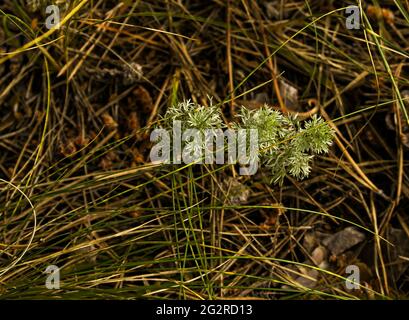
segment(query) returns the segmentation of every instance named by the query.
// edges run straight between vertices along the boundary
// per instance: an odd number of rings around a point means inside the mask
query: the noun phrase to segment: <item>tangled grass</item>
[[[61,28],[48,30],[44,27],[45,15],[40,6],[31,8],[26,0],[5,0],[1,3],[0,57],[0,294],[2,299],[135,299],[139,298],[182,299],[328,299],[404,298],[408,296],[409,231],[407,214],[409,201],[408,152],[409,123],[407,117],[409,4],[406,0],[360,1],[361,27],[357,31],[345,28],[345,10],[350,1],[182,1],[108,1],[74,0],[61,5]],[[285,114],[296,115],[310,122],[319,114],[337,134],[328,154],[319,154],[313,161],[309,177],[298,181],[287,175],[280,186],[271,184],[267,168],[261,168],[256,176],[239,176],[234,165],[204,166],[183,165],[164,168],[149,162],[149,133],[171,106],[186,99],[208,107],[208,96],[212,96],[226,124],[236,115],[240,106],[257,110],[266,103]],[[317,263],[320,234],[334,235],[352,225],[364,235],[365,240],[339,254],[324,253]],[[346,267],[353,264],[361,268],[361,280],[359,290],[345,289]],[[47,290],[45,268],[54,264],[61,269],[61,289]]]

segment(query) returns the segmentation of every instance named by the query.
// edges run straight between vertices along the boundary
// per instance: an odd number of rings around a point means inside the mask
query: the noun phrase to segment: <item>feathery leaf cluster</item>
[[[169,108],[166,113],[164,118],[163,118],[165,126],[172,126],[173,121],[181,121],[182,125],[182,130],[191,129],[195,128],[201,131],[208,129],[218,129],[224,127],[219,108],[211,104],[209,107],[206,107],[195,103],[189,100],[179,103]]]
[[[334,132],[323,119],[315,115],[310,120],[303,122],[297,119],[297,116],[286,115],[265,105],[265,106],[257,110],[250,110],[242,108],[239,115],[241,122],[238,127],[250,129],[258,129],[259,139],[260,156],[262,163],[271,170],[272,176],[272,181],[275,183],[282,182],[287,173],[298,179],[302,179],[308,176],[311,170],[311,163],[315,154],[327,153],[331,144],[332,144]]]
[[[334,132],[323,119],[315,115],[309,121],[300,121],[295,115],[286,115],[265,105],[260,109],[252,110],[242,107],[237,116],[239,121],[233,125],[233,129],[256,129],[258,133],[258,155],[260,163],[270,170],[273,183],[282,183],[284,177],[288,174],[298,179],[302,179],[308,176],[311,170],[311,163],[315,155],[328,152],[333,140]],[[205,130],[214,130],[226,127],[224,126],[219,107],[212,105],[208,107],[202,106],[187,100],[169,108],[163,119],[164,128],[170,128],[175,120],[181,121],[182,130],[197,128],[203,135]],[[192,141],[185,144],[194,151],[205,147],[204,143],[192,147]]]

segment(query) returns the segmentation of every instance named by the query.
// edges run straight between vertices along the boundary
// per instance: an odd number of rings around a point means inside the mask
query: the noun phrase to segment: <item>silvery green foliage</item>
[[[290,116],[284,115],[280,112],[265,106],[257,110],[250,110],[242,108],[239,115],[242,123],[237,126],[247,128],[254,128],[258,129],[260,145],[260,157],[262,164],[271,170],[273,183],[282,182],[287,173],[298,179],[302,179],[308,176],[311,170],[311,163],[315,154],[327,153],[331,144],[332,144],[334,132],[321,118],[315,115],[310,120],[303,122],[299,121],[296,116]]]
[[[220,129],[225,127],[221,115],[220,109],[212,104],[210,99],[210,106],[206,107],[193,102],[190,100],[186,100],[168,108],[166,113],[162,120],[164,129],[172,129],[173,123],[175,121],[180,121],[182,126],[181,127],[182,132],[191,129],[197,129],[199,132],[201,144],[198,144],[194,141],[187,142],[185,146],[187,151],[196,152],[203,151],[206,147],[206,141],[205,130],[210,130],[212,136],[216,136],[215,130]]]
[[[233,129],[256,129],[258,133],[258,152],[250,156],[257,157],[261,164],[270,170],[273,183],[282,183],[284,177],[288,174],[298,179],[302,179],[308,176],[311,170],[311,163],[315,155],[328,152],[333,140],[334,132],[325,121],[315,115],[310,120],[302,122],[296,116],[284,115],[280,112],[267,106],[252,111],[242,106],[238,114],[239,122],[233,125]],[[225,128],[219,108],[211,104],[210,107],[202,106],[187,100],[169,108],[162,120],[164,129],[171,129],[174,120],[181,121],[182,131],[189,129],[197,129],[202,135],[201,144],[197,145],[192,142],[187,142],[186,146],[193,151],[205,148],[204,131],[209,129],[214,130]]]
[[[218,129],[224,127],[219,108],[211,104],[209,107],[206,107],[187,100],[179,103],[176,105],[169,108],[166,113],[164,119],[164,123],[168,125],[172,125],[172,121],[178,120],[182,122],[182,130],[190,129],[194,128],[203,131],[207,129]]]

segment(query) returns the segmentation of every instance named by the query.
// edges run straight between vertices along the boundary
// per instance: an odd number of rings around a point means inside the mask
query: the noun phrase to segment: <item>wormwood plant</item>
[[[179,102],[179,103],[169,108],[163,118],[163,124],[169,128],[173,125],[173,121],[177,120],[181,121],[182,125],[182,130],[193,128],[197,129],[202,132],[207,129],[219,129],[225,127],[225,126],[221,117],[220,110],[218,107],[212,104],[212,100],[210,100],[210,106],[206,107],[192,102],[190,100]]]
[[[334,132],[323,119],[314,114],[311,120],[302,122],[296,116],[286,115],[265,105],[265,106],[257,110],[249,110],[243,107],[241,108],[238,116],[241,121],[237,126],[249,129],[257,129],[259,137],[259,150],[261,163],[271,171],[273,183],[281,182],[287,173],[298,179],[302,179],[308,176],[311,170],[311,162],[316,154],[327,153],[332,144]]]
[[[236,118],[238,120],[229,126],[235,130],[244,129],[248,131],[254,128],[258,133],[258,152],[250,156],[257,157],[261,164],[270,170],[272,183],[282,183],[284,177],[288,174],[298,179],[302,179],[308,176],[311,170],[311,165],[314,155],[327,153],[333,141],[334,132],[324,120],[315,114],[310,120],[302,121],[295,115],[286,115],[266,105],[256,110],[250,110],[242,106]],[[220,108],[212,104],[208,107],[202,106],[187,100],[170,107],[162,119],[162,128],[170,129],[176,119],[181,122],[182,130],[197,129],[201,135],[200,144],[195,141],[184,141],[186,147],[193,151],[206,149],[206,142],[205,131],[215,132],[219,129],[228,127],[222,121]]]

